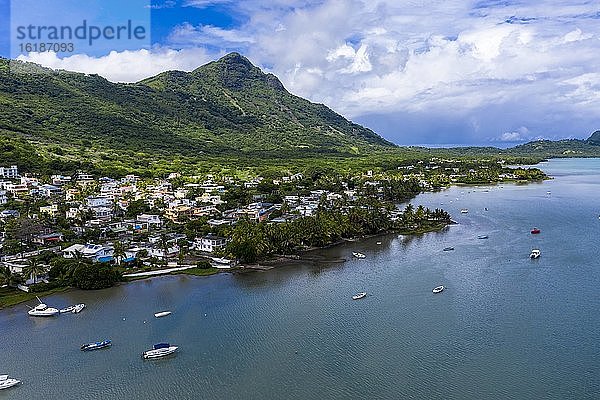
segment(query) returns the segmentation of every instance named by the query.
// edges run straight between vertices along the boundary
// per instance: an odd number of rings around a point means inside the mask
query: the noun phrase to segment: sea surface
[[[420,195],[412,203],[447,209],[458,223],[442,232],[410,237],[389,235],[346,244],[317,252],[325,258],[345,258],[347,262],[285,267],[265,272],[220,275],[208,277],[170,276],[139,281],[103,291],[74,291],[44,298],[49,305],[60,307],[83,301],[88,306],[81,314],[45,319],[27,317],[25,304],[0,311],[0,372],[23,380],[22,386],[0,392],[0,399],[20,399],[378,399],[600,399],[600,159],[562,159],[540,164],[555,179],[530,185],[466,186]],[[181,346],[177,355],[163,360],[143,361],[140,354],[160,340]],[[113,348],[92,352],[80,352],[81,343],[112,338]],[[532,248],[541,248],[542,256],[535,261],[528,258]],[[152,313],[167,309],[174,314],[157,320]],[[369,293],[364,300],[353,301],[350,297],[361,290]],[[351,251],[365,252],[367,259],[352,259]],[[431,293],[437,284],[447,287],[440,295]],[[541,235],[529,234],[532,227],[540,227]],[[455,251],[442,251],[451,245]]]

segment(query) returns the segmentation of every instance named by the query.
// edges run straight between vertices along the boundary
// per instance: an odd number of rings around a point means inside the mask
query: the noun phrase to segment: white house
[[[112,218],[113,212],[112,208],[108,207],[95,207],[97,208],[92,208],[92,213],[93,211],[94,218],[102,220],[109,220]]]
[[[42,196],[49,197],[53,195],[58,195],[62,193],[62,190],[58,187],[53,185],[45,184],[38,187],[38,191]]]
[[[146,223],[154,227],[160,227],[162,224],[162,222],[159,215],[143,214],[137,216],[136,221],[142,223]]]
[[[39,210],[41,214],[45,214],[51,217],[52,218],[56,217],[59,211],[58,204],[50,204],[52,205],[44,206],[40,206]]]
[[[225,238],[210,234],[195,239],[194,246],[196,250],[212,253],[224,247],[227,243],[227,239]]]
[[[89,244],[81,245],[83,244],[75,244],[64,249],[63,250],[63,258],[75,258],[77,252],[81,253],[83,257],[91,259],[95,261],[101,261],[105,258],[112,257],[114,250],[112,247],[104,246],[103,245]]]
[[[112,203],[112,198],[108,196],[89,196],[87,199],[87,206],[91,208],[100,207],[111,207]]]
[[[5,178],[12,179],[16,179],[18,176],[19,178],[18,169],[16,165],[13,165],[9,167],[0,167],[0,177]]]

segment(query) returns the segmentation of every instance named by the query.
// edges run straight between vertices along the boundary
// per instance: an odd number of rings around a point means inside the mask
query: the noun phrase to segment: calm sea
[[[96,292],[75,291],[43,299],[49,304],[60,307],[82,301],[88,306],[81,314],[42,320],[28,317],[24,304],[0,312],[0,372],[19,378],[24,385],[0,392],[0,399],[349,399],[359,397],[378,399],[600,399],[600,391],[600,191],[600,159],[566,159],[547,162],[541,167],[556,179],[539,184],[463,187],[421,195],[413,202],[447,209],[459,223],[442,232],[412,237],[392,235],[343,245],[319,252],[326,257],[346,257],[346,263],[286,267],[266,272],[221,275],[205,278],[181,276],[155,278]],[[164,360],[142,361],[140,353],[161,340],[181,346],[178,355]],[[114,340],[110,349],[86,353],[79,351],[80,344],[107,338]],[[171,316],[156,320],[152,313],[166,309],[174,311]],[[532,248],[541,248],[542,257],[532,261],[528,256]],[[353,302],[350,297],[361,290],[369,293],[365,299]],[[435,296],[430,290],[441,283],[448,289]],[[352,259],[352,250],[367,254],[366,260]],[[541,229],[539,236],[528,233],[534,226]],[[453,245],[455,251],[442,252],[442,248]]]

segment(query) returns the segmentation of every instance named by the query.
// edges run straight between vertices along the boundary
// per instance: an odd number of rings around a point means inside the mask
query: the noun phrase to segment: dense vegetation
[[[247,220],[242,220],[228,230],[227,234],[231,239],[224,252],[227,255],[239,259],[243,262],[252,263],[276,255],[294,254],[298,251],[314,247],[321,247],[337,243],[341,240],[392,231],[407,232],[415,233],[439,229],[450,223],[450,215],[442,210],[430,210],[419,206],[416,210],[409,204],[398,219],[392,218],[393,205],[381,203],[375,200],[371,200],[346,210],[319,210],[315,215],[280,224],[254,223]]]
[[[250,153],[257,151],[274,152],[284,150],[317,154],[347,154],[394,146],[370,130],[350,122],[323,105],[311,103],[288,92],[275,76],[263,72],[237,53],[232,53],[215,62],[202,66],[190,73],[169,71],[135,84],[122,84],[112,83],[98,76],[61,71],[53,71],[34,65],[0,59],[0,130],[6,135],[25,137],[31,140],[56,144],[55,154],[62,155],[60,144],[76,145],[82,148],[93,148],[101,152],[106,149],[146,153],[195,155],[202,154],[235,154],[239,151]]]

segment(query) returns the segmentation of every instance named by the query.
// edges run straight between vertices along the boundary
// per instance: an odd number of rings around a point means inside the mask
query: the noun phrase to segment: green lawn
[[[67,290],[68,288],[64,287],[50,290],[45,292],[35,293],[29,293],[13,288],[0,288],[0,309],[16,305],[17,304],[34,300],[37,304],[36,295],[42,297]]]
[[[191,268],[189,269],[188,269],[171,273],[172,274],[185,274],[199,276],[206,276],[215,274],[220,272],[220,270],[216,268]]]

